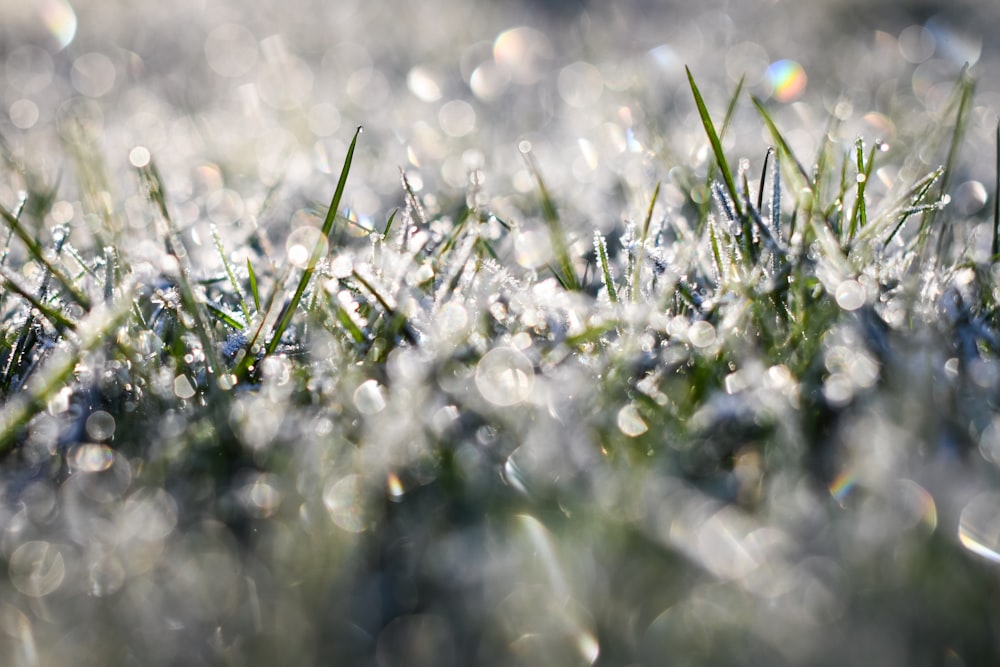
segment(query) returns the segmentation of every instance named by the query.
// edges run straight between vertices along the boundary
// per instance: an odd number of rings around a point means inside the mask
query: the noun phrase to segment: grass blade
[[[618,293],[612,276],[610,270],[608,258],[606,240],[600,232],[595,230],[594,235],[594,240],[595,254],[597,255],[601,268],[604,285],[608,293],[609,300],[613,303],[618,303]],[[633,292],[636,291],[633,287]]]
[[[256,312],[260,312],[260,298],[257,277],[249,258],[247,258],[248,281]]]
[[[266,354],[273,354],[296,312],[303,295],[314,273],[319,260],[319,245],[317,245],[301,277],[291,300],[278,321],[266,346]],[[327,212],[321,231],[324,237],[329,240],[337,214],[346,184],[358,138],[363,128],[359,126],[356,130],[348,150],[341,172],[336,189]]]
[[[995,262],[999,253],[1000,255],[1000,122],[998,122],[996,133],[996,166],[994,200],[993,223],[993,234],[991,248],[991,260]]]
[[[802,178],[804,183],[810,183],[811,179],[802,164],[794,154],[789,145],[761,101],[752,95],[751,100],[759,114],[767,126],[770,134],[787,159],[791,161]]]
[[[719,136],[712,121],[702,96],[696,84],[689,68],[685,66],[688,79],[703,126],[708,137],[719,168],[722,173],[726,188],[732,200],[737,216],[743,218],[743,213],[739,201],[738,193],[733,175],[724,154]]]
[[[169,271],[165,271],[176,284],[185,310],[191,317],[193,330],[202,346],[208,373],[213,378],[208,384],[209,392],[214,392],[222,377],[223,365],[218,355],[218,349],[205,318],[193,285],[190,278],[191,272],[187,252],[176,232],[166,202],[166,197],[162,182],[154,163],[151,159],[146,165],[138,168],[141,178],[147,189],[147,195],[157,207],[165,246],[177,264]]]
[[[21,431],[55,393],[71,380],[79,362],[81,353],[86,353],[111,338],[115,329],[131,312],[133,300],[132,289],[127,289],[115,307],[97,306],[75,327],[78,337],[73,345],[67,341],[41,364],[25,384],[23,389],[9,399],[0,409],[0,453],[9,450],[16,442]]]
[[[211,227],[211,231],[218,254],[223,264],[225,271],[238,302],[245,321],[249,324],[250,318],[250,312],[245,297],[230,263],[227,257],[217,226],[213,224]]]
[[[657,182],[647,211],[638,245],[638,249],[633,268],[631,301],[637,304],[639,295],[639,284],[646,243],[654,209],[656,203],[660,192],[661,183]]]
[[[940,193],[942,199],[947,196],[950,186],[950,182],[957,156],[968,122],[968,118],[975,87],[975,83],[968,74],[967,65],[961,75],[957,84],[959,97],[954,126],[941,180]],[[921,246],[925,243],[931,232],[939,208],[935,207],[926,211],[921,221]],[[950,227],[942,227],[939,235],[936,254],[938,258],[942,258],[946,240],[950,235]],[[919,253],[923,256],[923,246]]]
[[[541,200],[543,218],[549,231],[550,242],[555,253],[558,270],[550,267],[558,281],[568,290],[575,291],[580,290],[580,283],[576,275],[569,252],[569,247],[557,209],[538,168],[528,151],[521,153],[529,169],[535,177]]]

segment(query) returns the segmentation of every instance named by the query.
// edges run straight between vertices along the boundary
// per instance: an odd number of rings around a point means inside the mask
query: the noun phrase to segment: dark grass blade
[[[696,84],[690,69],[685,67],[688,79],[703,126],[708,137],[718,166],[722,174],[726,188],[735,208],[736,215],[741,218],[743,217],[736,185],[733,174],[725,157],[719,136],[716,130],[699,89]]]
[[[398,212],[398,208],[393,210],[388,219],[385,227],[382,233],[384,237],[388,237]]]
[[[774,147],[768,147],[762,166],[757,198],[756,205],[758,211],[762,211],[763,207],[765,187],[767,172],[770,157],[774,154]]]
[[[991,260],[996,262],[1000,251],[1000,123],[998,123],[996,133],[996,165],[994,199],[993,220],[993,232],[991,248]]]
[[[267,354],[272,354],[277,348],[294,315],[319,262],[319,247],[313,252],[301,277],[291,300],[279,319],[265,348]],[[356,130],[348,150],[336,188],[329,207],[321,230],[324,237],[331,241],[330,236],[342,199],[358,138],[363,129],[359,126]]]

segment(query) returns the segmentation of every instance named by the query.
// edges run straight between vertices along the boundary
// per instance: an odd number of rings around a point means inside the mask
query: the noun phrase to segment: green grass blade
[[[383,233],[382,233],[384,237],[388,237],[398,212],[398,208],[393,210],[388,219],[385,227]]]
[[[809,184],[811,180],[806,170],[798,159],[794,154],[786,140],[777,127],[770,114],[758,98],[752,96],[751,99],[753,104],[766,125],[770,134],[784,155],[796,168],[804,183]]]
[[[558,271],[551,267],[555,276],[562,286],[571,291],[579,291],[580,283],[576,275],[569,252],[569,245],[557,209],[538,168],[529,152],[522,152],[523,157],[536,182],[540,195],[543,217],[549,232],[550,242],[555,255]]]
[[[257,278],[251,262],[249,258],[247,258],[247,267],[249,285],[256,313],[260,311],[260,296]]]
[[[702,96],[696,84],[689,68],[685,66],[688,79],[703,126],[708,137],[719,168],[722,173],[725,184],[734,206],[738,217],[743,218],[742,209],[740,205],[736,184],[731,170],[724,154],[719,136],[712,121]]]
[[[875,152],[879,146],[873,146],[870,152],[867,165],[864,161],[863,148],[863,141],[859,138],[856,143],[857,183],[856,197],[853,208],[848,236],[848,243],[852,242],[859,226],[863,228],[867,225],[867,208],[865,198],[866,185],[871,175]]]
[[[319,248],[317,244],[301,277],[291,300],[279,319],[265,348],[267,354],[273,354],[296,312],[303,295],[314,273],[319,260]],[[327,212],[321,231],[324,237],[332,242],[330,237],[346,184],[358,138],[363,128],[359,126],[356,130],[344,161],[336,189]]]
[[[975,88],[975,83],[969,75],[967,65],[961,74],[957,84],[959,97],[955,120],[940,186],[940,193],[942,198],[947,196],[958,153],[968,122],[971,103]],[[932,230],[939,207],[935,207],[926,211],[921,221],[921,233],[922,243],[926,241]],[[943,227],[939,234],[936,254],[938,258],[942,257],[946,240],[950,234],[950,227]],[[924,248],[920,248],[921,256]]]
[[[235,316],[227,311],[223,308],[209,301],[205,301],[206,308],[215,319],[229,327],[237,331],[244,331],[247,326]]]

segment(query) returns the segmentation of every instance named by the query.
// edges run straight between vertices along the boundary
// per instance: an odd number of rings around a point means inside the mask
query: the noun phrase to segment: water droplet
[[[698,348],[705,348],[710,346],[716,341],[716,332],[711,323],[703,320],[692,323],[687,331],[688,339],[691,344]]]
[[[173,388],[175,396],[181,399],[190,399],[196,394],[195,390],[189,379],[185,375],[181,374],[174,379]]]
[[[138,168],[146,167],[150,163],[151,157],[150,151],[145,146],[135,146],[129,153],[129,161],[132,166]]]
[[[89,437],[93,440],[98,442],[108,440],[114,436],[116,425],[114,417],[108,412],[101,410],[97,410],[90,415],[86,421],[85,429]]]
[[[865,304],[865,291],[863,286],[858,281],[849,279],[842,282],[838,285],[835,294],[835,298],[839,306],[846,311],[853,311],[858,309]]]
[[[646,423],[642,418],[637,408],[632,404],[627,404],[620,409],[617,415],[617,426],[621,432],[630,437],[637,437],[648,431],[648,427]]]
[[[367,380],[356,389],[353,396],[354,403],[359,412],[366,415],[372,415],[382,411],[386,406],[386,402],[383,390],[380,384],[374,380]]]

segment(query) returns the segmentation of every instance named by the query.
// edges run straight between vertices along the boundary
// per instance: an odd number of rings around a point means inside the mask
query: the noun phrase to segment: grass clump
[[[127,245],[108,212],[69,233],[46,225],[47,190],[35,186],[17,206],[0,210],[10,233],[3,264],[0,441],[3,451],[5,599],[0,615],[7,664],[321,664],[662,664],[666,654],[690,664],[836,664],[878,656],[887,664],[989,663],[998,653],[987,615],[997,588],[996,464],[1000,459],[994,398],[1000,383],[994,231],[991,254],[968,251],[976,236],[944,206],[973,86],[964,74],[942,115],[951,119],[952,135],[917,131],[906,151],[825,140],[809,172],[762,101],[751,100],[773,140],[754,184],[747,159],[731,166],[722,139],[743,94],[738,85],[719,132],[690,70],[689,85],[714,164],[690,179],[708,179],[709,205],[687,192],[669,208],[660,197],[672,180],[652,178],[641,229],[623,222],[611,233],[568,226],[529,155],[551,253],[544,276],[515,262],[518,228],[473,200],[428,211],[403,174],[403,205],[374,230],[353,220],[342,204],[361,130],[354,132],[325,215],[288,233],[287,253],[275,252],[265,230],[255,230],[235,258],[229,240],[213,229],[216,262],[200,261],[172,220],[170,195],[152,160],[139,161],[136,182],[156,243]],[[78,172],[80,196],[100,203],[99,177]],[[9,178],[30,185],[43,180],[20,166]],[[898,169],[892,183],[874,178],[883,162]],[[591,231],[594,253],[576,250]],[[923,164],[929,155],[944,155],[943,166]]]

